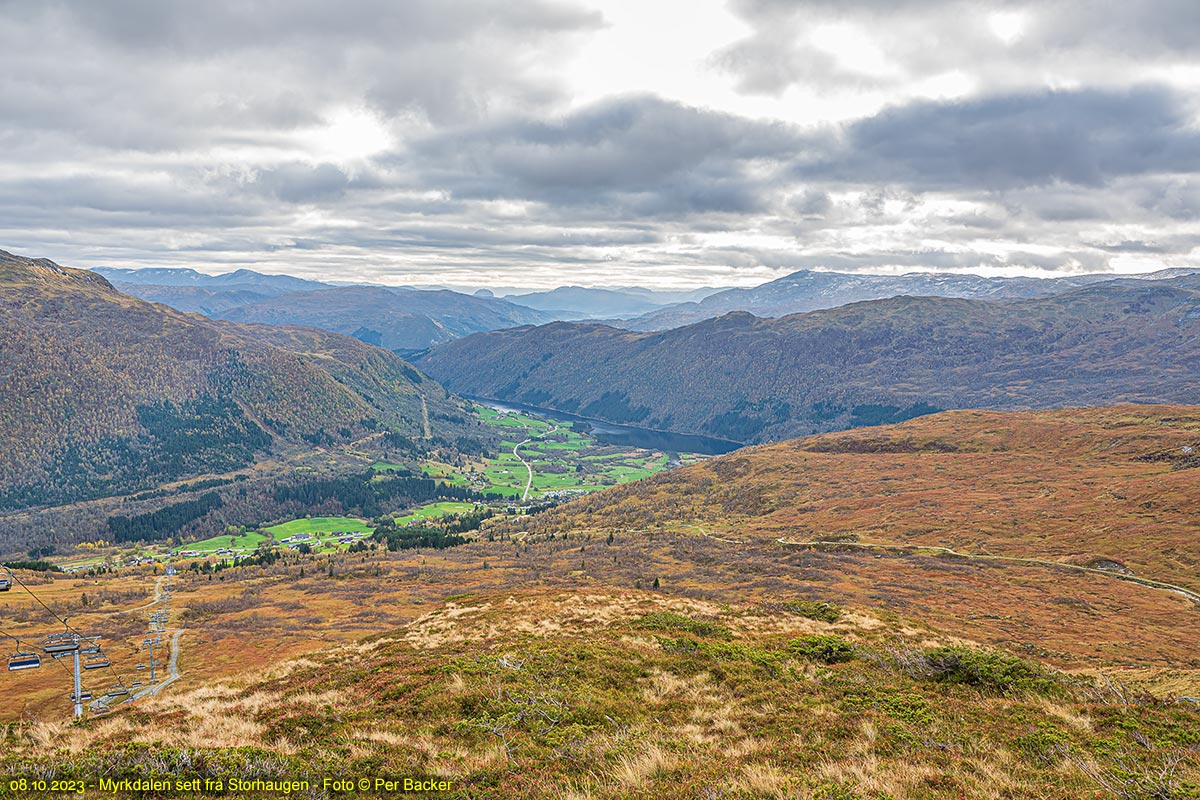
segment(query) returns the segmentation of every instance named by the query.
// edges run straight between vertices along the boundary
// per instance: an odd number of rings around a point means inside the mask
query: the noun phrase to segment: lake
[[[709,455],[720,455],[743,447],[743,443],[712,437],[675,433],[614,423],[519,403],[478,397],[466,396],[470,400],[500,411],[517,412],[562,422],[584,422],[589,426],[591,435],[602,443],[670,452]]]

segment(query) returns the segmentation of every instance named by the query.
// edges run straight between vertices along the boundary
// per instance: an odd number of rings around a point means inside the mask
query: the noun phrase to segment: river
[[[608,422],[515,402],[468,396],[472,401],[500,411],[517,412],[562,422],[585,422],[590,428],[590,434],[603,443],[669,452],[708,455],[721,455],[742,447],[742,443],[711,437],[675,433]]]

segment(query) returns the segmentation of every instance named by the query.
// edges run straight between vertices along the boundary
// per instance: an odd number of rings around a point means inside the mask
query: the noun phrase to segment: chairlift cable
[[[82,632],[70,625],[67,617],[60,617],[26,584],[13,572],[13,579],[23,588],[58,622],[64,625],[68,631],[75,633],[78,636],[83,637]],[[111,659],[109,664],[106,668],[112,670],[117,677],[119,683],[124,685],[124,676],[112,666]],[[69,672],[73,675],[73,670],[66,670]],[[64,669],[67,669],[65,665],[62,665]]]

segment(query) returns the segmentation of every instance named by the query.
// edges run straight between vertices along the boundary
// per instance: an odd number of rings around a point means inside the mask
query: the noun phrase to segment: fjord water
[[[709,455],[721,455],[742,447],[743,443],[712,437],[675,433],[614,423],[510,401],[503,401],[479,397],[465,396],[469,399],[482,405],[504,412],[517,412],[561,422],[583,422],[589,425],[591,434],[602,443],[670,452]]]

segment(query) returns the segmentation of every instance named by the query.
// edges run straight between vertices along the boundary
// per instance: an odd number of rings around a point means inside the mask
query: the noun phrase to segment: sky
[[[1193,0],[1039,0],[728,0],[254,0],[78,0],[0,0],[0,249],[80,267],[190,267],[210,274],[245,268],[330,280],[547,288],[559,285],[678,287],[753,285],[802,269],[890,273],[936,270],[992,275],[1139,272],[1200,264],[1200,4]]]

